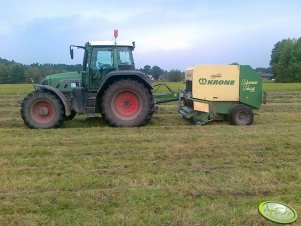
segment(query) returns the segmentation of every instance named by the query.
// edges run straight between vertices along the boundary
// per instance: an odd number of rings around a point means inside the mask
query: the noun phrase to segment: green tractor
[[[109,125],[119,127],[133,127],[145,125],[152,117],[155,107],[154,98],[152,92],[152,86],[149,80],[144,73],[135,70],[135,67],[132,52],[135,47],[135,43],[116,42],[117,34],[115,31],[115,41],[108,42],[96,41],[87,42],[84,46],[70,46],[70,53],[72,60],[74,55],[73,51],[74,47],[79,48],[84,50],[83,65],[83,71],[79,72],[72,72],[49,75],[39,84],[34,84],[35,90],[23,99],[21,106],[21,116],[27,126],[31,128],[53,128],[61,126],[65,120],[70,120],[77,114],[82,114],[89,115],[97,113],[101,113],[102,116]]]

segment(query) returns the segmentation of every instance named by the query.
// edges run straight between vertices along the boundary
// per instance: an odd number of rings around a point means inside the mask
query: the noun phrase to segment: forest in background
[[[272,51],[270,65],[275,78],[277,82],[289,83],[290,82],[301,82],[301,38],[297,39],[285,39],[276,43]]]

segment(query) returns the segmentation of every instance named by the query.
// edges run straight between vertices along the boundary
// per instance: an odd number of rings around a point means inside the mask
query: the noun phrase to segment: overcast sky
[[[80,51],[75,53],[76,60],[70,60],[68,48],[70,44],[82,45],[89,40],[112,40],[114,28],[119,28],[119,41],[136,41],[135,57],[136,67],[142,67],[146,64],[157,65],[164,69],[184,69],[188,66],[202,63],[211,64],[227,64],[235,62],[242,64],[248,64],[254,67],[268,67],[271,51],[275,43],[285,38],[301,38],[301,0],[295,0],[239,0],[214,0],[162,0],[134,1],[130,0],[116,1],[91,0],[87,1],[65,0],[53,0],[49,1],[37,0],[0,0],[0,57],[26,64],[38,63],[59,63],[72,64],[81,62],[81,56]]]

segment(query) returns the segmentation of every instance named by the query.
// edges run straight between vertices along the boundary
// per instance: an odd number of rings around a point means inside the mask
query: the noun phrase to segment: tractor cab
[[[84,50],[85,50],[83,64],[83,73],[82,82],[84,87],[91,91],[97,91],[100,85],[106,76],[109,72],[116,71],[135,70],[134,60],[132,52],[135,46],[134,43],[121,42],[105,41],[91,41],[86,43]],[[71,45],[70,50],[71,57],[73,57],[73,50]],[[82,47],[74,46],[81,49]]]
[[[83,46],[70,45],[70,53],[72,60],[74,57],[74,47],[79,48],[84,50],[83,65],[83,70],[80,72],[69,72],[50,75],[46,76],[41,82],[42,85],[48,85],[60,90],[60,91],[66,95],[70,94],[74,88],[80,86],[85,87],[86,91],[97,92],[101,84],[106,77],[107,74],[114,71],[135,71],[135,66],[133,56],[133,51],[135,47],[135,42],[125,42],[103,41],[89,41]]]

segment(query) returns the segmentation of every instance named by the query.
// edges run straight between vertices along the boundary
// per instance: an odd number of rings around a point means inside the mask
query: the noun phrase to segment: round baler
[[[179,113],[183,115],[184,118],[192,120],[196,124],[201,125],[214,120],[223,120],[228,119],[231,124],[238,125],[251,125],[254,117],[253,110],[258,109],[265,100],[265,94],[262,90],[262,78],[250,66],[244,65],[197,65],[186,69],[185,74],[186,90],[179,93]]]

